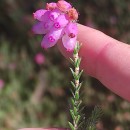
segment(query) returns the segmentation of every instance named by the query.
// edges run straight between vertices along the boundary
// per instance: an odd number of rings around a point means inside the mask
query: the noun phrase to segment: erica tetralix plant
[[[87,119],[86,118],[82,113],[81,108],[82,101],[80,98],[80,89],[82,85],[80,81],[81,73],[82,75],[83,70],[80,71],[79,67],[80,65],[81,59],[79,56],[80,45],[77,39],[78,30],[77,25],[78,13],[74,7],[69,3],[64,0],[60,0],[56,3],[52,2],[46,4],[46,9],[41,9],[36,11],[33,15],[37,22],[33,27],[33,32],[37,34],[44,34],[43,41],[42,39],[41,46],[44,48],[49,48],[55,45],[59,39],[62,39],[63,46],[65,47],[67,51],[73,51],[73,57],[71,60],[74,66],[74,69],[70,68],[74,79],[75,80],[71,81],[72,87],[72,94],[71,103],[70,114],[73,122],[69,122],[70,129],[73,130],[96,130],[96,124],[99,118],[101,113],[101,109],[100,108],[96,106],[93,111],[91,117]]]
[[[46,9],[42,9],[38,10],[34,13],[33,12],[34,17],[37,21],[37,22],[33,27],[33,32],[37,34],[45,34],[41,43],[41,45],[43,48],[47,48],[51,47],[55,45],[59,39],[62,39],[63,46],[69,51],[71,51],[74,49],[76,42],[78,29],[77,28],[77,24],[76,22],[78,18],[78,13],[75,8],[73,8],[71,4],[63,0],[59,0],[57,3],[51,2],[53,3],[47,3],[46,5]]]

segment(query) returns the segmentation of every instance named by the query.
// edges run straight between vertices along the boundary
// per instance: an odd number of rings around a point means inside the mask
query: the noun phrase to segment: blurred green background
[[[56,47],[44,51],[40,46],[41,36],[37,36],[32,33],[31,28],[35,21],[33,20],[32,13],[41,8],[45,7],[45,2],[51,2],[53,1],[41,0],[1,0],[0,3],[0,130],[11,130],[26,127],[68,127],[67,120],[70,119],[69,114],[69,104],[68,100],[71,95],[69,90],[70,84],[70,80],[73,79],[69,70],[70,64],[60,53]],[[72,0],[70,1],[78,10],[80,15],[79,18],[79,22],[85,25],[102,31],[112,37],[127,43],[130,43],[130,0]],[[85,112],[89,115],[95,105],[101,105],[104,114],[97,125],[97,130],[130,130],[130,104],[113,93],[104,87],[100,82],[93,78],[84,75],[82,78],[84,82],[82,91],[84,96],[83,97],[85,108]]]

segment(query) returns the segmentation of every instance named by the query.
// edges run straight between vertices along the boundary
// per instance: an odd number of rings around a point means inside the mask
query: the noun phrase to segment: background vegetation
[[[72,78],[69,68],[70,64],[66,60],[60,53],[56,47],[48,50],[43,50],[40,46],[41,36],[36,36],[31,32],[31,28],[34,23],[32,15],[36,10],[45,6],[45,2],[49,2],[52,1],[38,0],[1,0],[0,5],[0,130],[7,130],[16,129],[24,127],[68,127],[67,120],[70,118],[68,108],[69,110],[68,100],[71,95],[69,90],[70,84],[69,82]],[[70,1],[79,11],[80,15],[79,22],[87,26],[100,30],[109,35],[117,39],[130,44],[130,0],[72,0]],[[95,105],[101,105],[104,114],[101,119],[97,125],[97,130],[130,130],[130,104],[113,93],[104,87],[100,82],[93,78],[84,75],[83,78],[84,82],[83,93],[83,99],[86,106],[85,111],[88,116]]]

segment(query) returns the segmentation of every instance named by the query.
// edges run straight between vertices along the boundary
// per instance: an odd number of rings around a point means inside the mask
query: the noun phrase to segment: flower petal
[[[53,9],[55,10],[50,11],[49,18],[52,22],[53,21],[61,14],[61,11],[58,9]]]
[[[49,20],[47,21],[42,22],[44,21],[40,22],[38,22],[33,26],[32,31],[36,34],[44,34],[48,33],[48,30],[49,32],[52,27],[54,23],[53,21]]]
[[[63,45],[67,50],[68,51],[73,51],[75,46],[77,37],[71,38],[67,35],[65,34],[62,38]]]
[[[33,12],[34,19],[38,19],[36,20],[42,21],[42,17],[45,13],[46,12],[48,11],[44,9],[39,9],[41,10],[37,10],[34,14]]]
[[[49,17],[49,16],[51,12],[52,11],[48,10],[41,16],[41,21],[46,22],[48,21]]]
[[[43,22],[39,22],[35,24],[34,25],[32,29],[32,31],[36,34],[44,34],[48,31],[47,30],[44,26],[45,23]]]
[[[52,27],[56,18],[60,15],[60,13],[58,9],[54,9],[53,11],[49,11],[44,14],[41,19],[43,20],[45,24],[44,23],[44,28],[46,31],[46,32],[50,31],[50,30]]]
[[[47,34],[45,35],[41,43],[41,46],[44,48],[49,48],[55,45],[59,39],[60,39],[63,34],[63,29],[53,30],[55,29],[52,30],[51,28],[51,31]]]
[[[77,23],[73,22],[71,22],[66,26],[65,31],[65,33],[71,38],[75,38],[73,37],[77,36],[78,32]]]
[[[60,15],[56,20],[55,19],[54,26],[57,30],[58,29],[64,28],[68,23],[69,22],[67,18],[67,15],[65,14]]]

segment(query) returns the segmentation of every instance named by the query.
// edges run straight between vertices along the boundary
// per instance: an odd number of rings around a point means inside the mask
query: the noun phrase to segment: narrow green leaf
[[[71,84],[74,88],[75,90],[76,87],[73,81],[71,81]]]
[[[74,55],[77,54],[77,47],[75,47],[73,53]]]
[[[75,99],[78,100],[79,100],[79,92],[77,90],[75,93]]]
[[[71,67],[70,69],[73,76],[75,72],[74,71]]]
[[[78,115],[76,120],[76,124],[78,124],[79,121],[81,116],[79,115]]]
[[[79,91],[82,85],[82,81],[77,88],[77,91]]]
[[[78,112],[77,107],[74,107],[74,115],[77,116],[78,114]]]
[[[80,100],[78,104],[77,103],[78,109],[82,103],[82,100]]]
[[[80,42],[77,42],[77,45],[76,48],[78,52],[81,46],[79,43]]]
[[[72,74],[74,78],[74,79],[78,77],[79,76],[76,76],[74,71],[71,67],[70,69]]]
[[[73,64],[74,62],[74,61],[71,57],[70,60]]]
[[[68,122],[69,126],[70,126],[71,130],[74,130],[74,127],[72,123],[70,122]]]
[[[75,103],[73,98],[71,98],[71,102],[74,107],[75,105]]]
[[[83,72],[83,71],[82,69],[78,75],[78,78],[80,78]]]
[[[70,90],[72,94],[74,98],[75,96],[75,95],[72,89],[70,89]]]
[[[71,109],[70,108],[70,113],[73,120],[75,119],[74,111]]]

